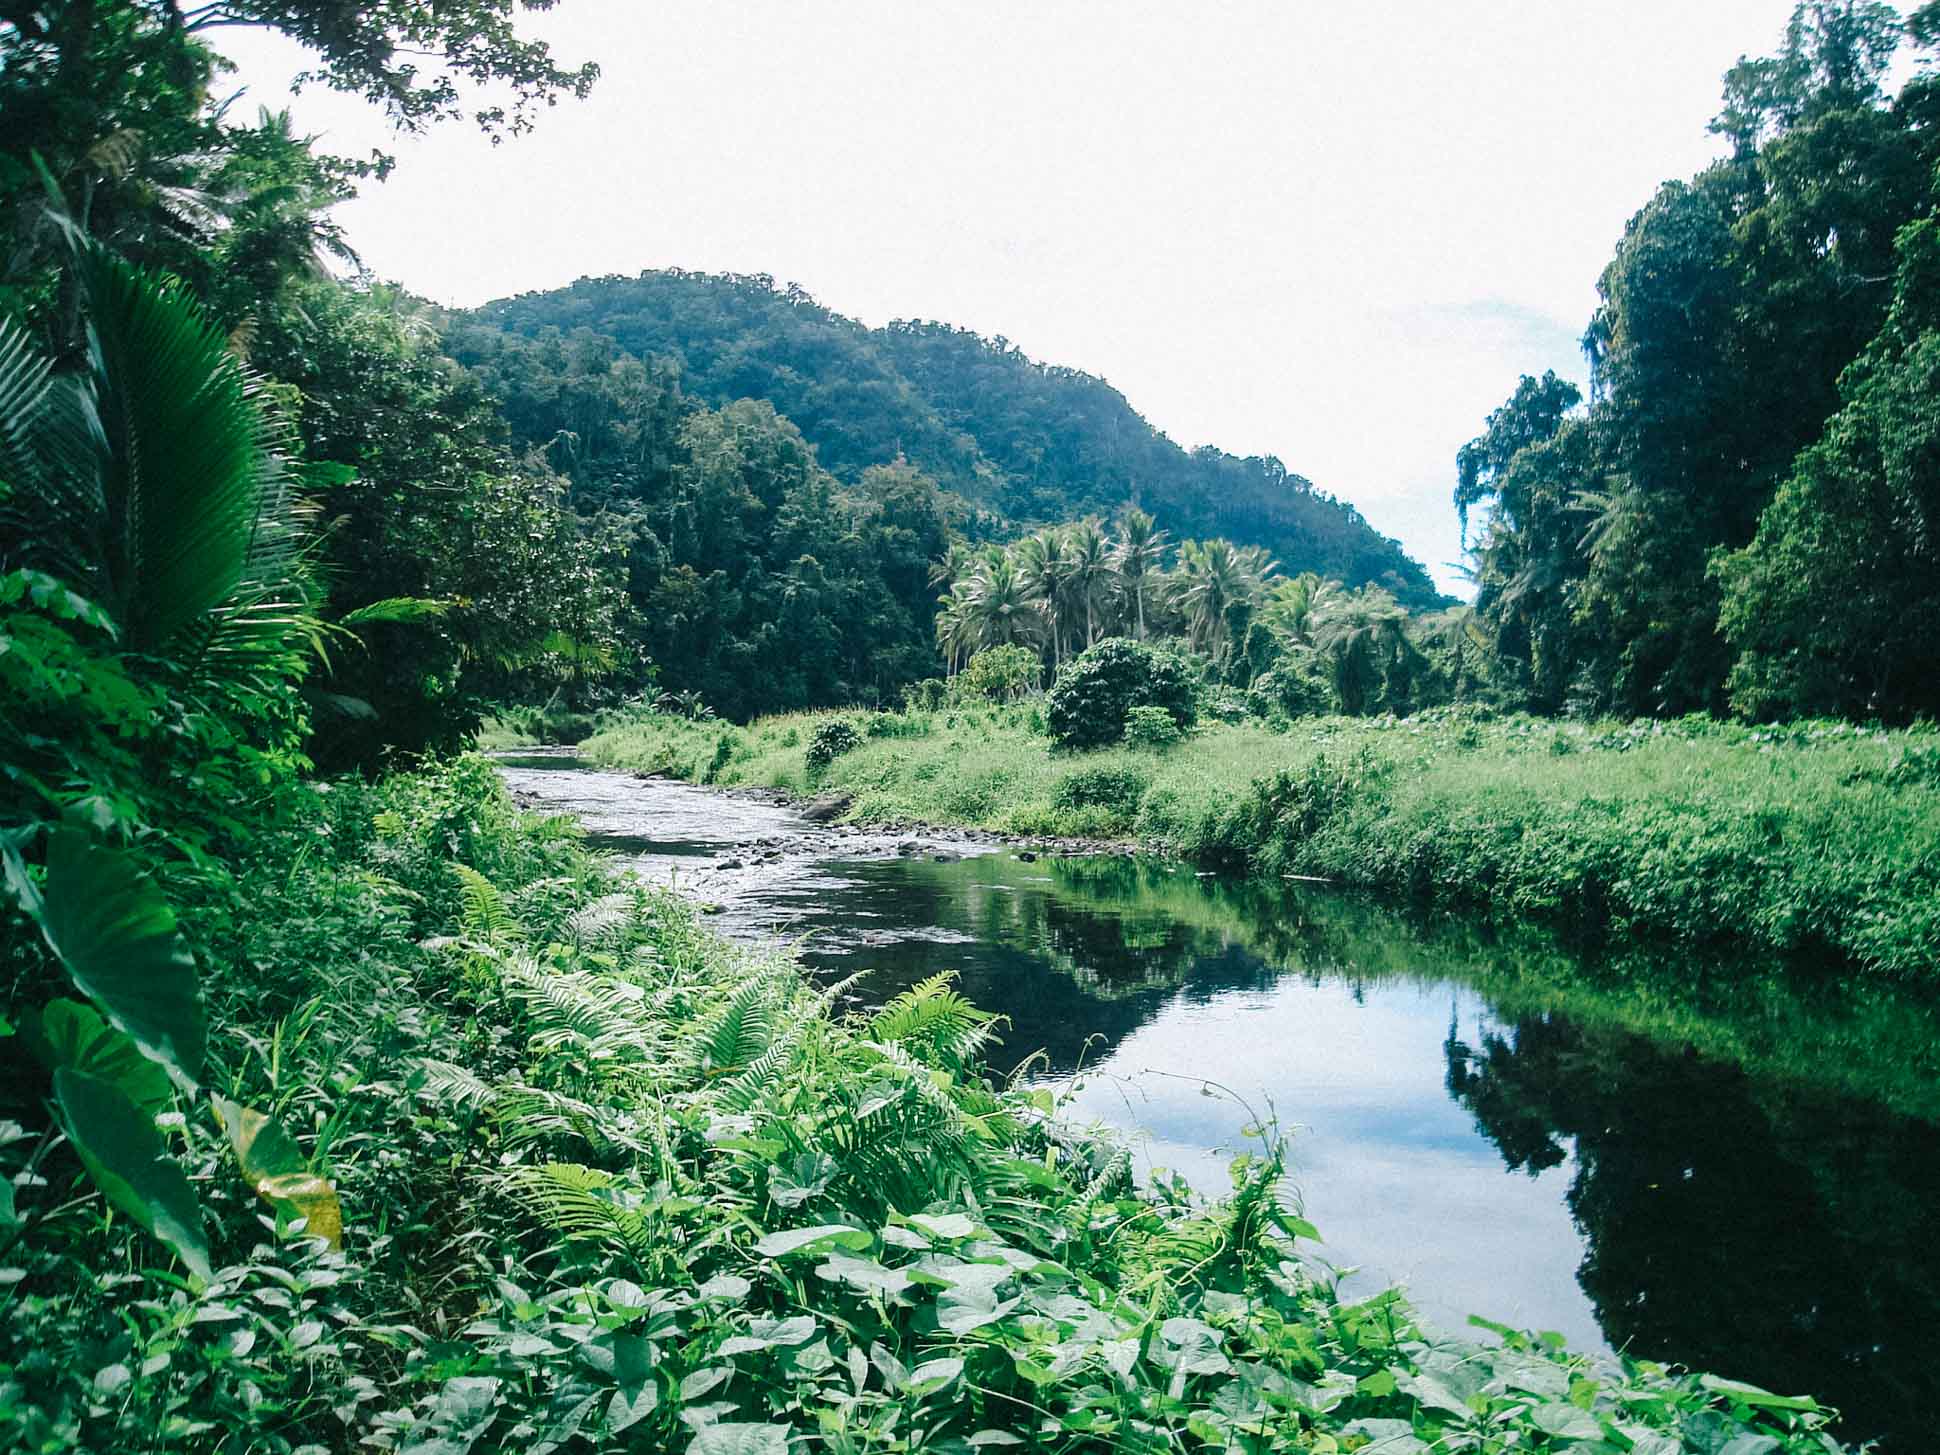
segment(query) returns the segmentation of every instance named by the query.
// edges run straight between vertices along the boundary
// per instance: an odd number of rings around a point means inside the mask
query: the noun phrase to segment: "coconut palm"
[[[1042,608],[1052,650],[1054,667],[1062,664],[1073,624],[1071,581],[1072,564],[1065,531],[1048,527],[1026,537],[1014,546],[1017,574],[1023,590]]]
[[[961,624],[952,637],[962,648],[962,655],[1000,645],[1037,646],[1044,638],[1045,620],[1039,606],[1027,590],[1023,577],[1009,554],[993,547],[978,560],[968,580],[962,584],[961,605],[953,608],[961,614]]]
[[[1229,613],[1234,606],[1255,602],[1263,588],[1263,577],[1275,564],[1258,547],[1240,548],[1221,538],[1202,542],[1190,540],[1181,543],[1180,569],[1174,580],[1174,600],[1186,617],[1188,642],[1196,650],[1218,659],[1228,647]]]
[[[1141,641],[1146,637],[1146,602],[1161,582],[1167,532],[1157,528],[1153,516],[1134,506],[1122,518],[1119,535],[1112,555],[1124,598],[1131,604],[1136,635]]]
[[[1317,573],[1310,571],[1276,581],[1260,609],[1260,619],[1290,646],[1312,646],[1315,618],[1330,597],[1340,589],[1338,583],[1326,580]]]
[[[1110,610],[1117,583],[1117,574],[1113,564],[1113,549],[1098,520],[1088,519],[1069,528],[1066,534],[1066,588],[1071,599],[1074,619],[1081,611],[1085,624],[1085,646],[1090,647],[1098,639],[1100,623]]]
[[[1370,584],[1357,591],[1341,591],[1329,595],[1313,624],[1314,645],[1329,658],[1334,684],[1344,710],[1352,714],[1369,710],[1381,689],[1398,668],[1409,664],[1419,654],[1406,632],[1407,612],[1388,591]]]

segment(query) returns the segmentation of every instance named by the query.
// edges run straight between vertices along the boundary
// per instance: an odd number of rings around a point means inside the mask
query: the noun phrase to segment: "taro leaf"
[[[97,1186],[109,1200],[170,1248],[200,1279],[210,1279],[211,1271],[198,1201],[179,1165],[170,1157],[150,1115],[135,1105],[117,1086],[65,1066],[54,1074],[55,1097],[65,1131]]]
[[[910,1216],[908,1221],[931,1236],[946,1240],[958,1240],[970,1237],[977,1231],[977,1225],[968,1217],[959,1213],[935,1215],[918,1213]]]
[[[1531,1414],[1532,1423],[1540,1430],[1558,1439],[1575,1440],[1598,1440],[1603,1433],[1600,1422],[1593,1416],[1574,1405],[1558,1402],[1550,1402],[1536,1407]]]
[[[1342,1428],[1342,1434],[1367,1436],[1370,1442],[1360,1448],[1356,1455],[1423,1455],[1431,1448],[1415,1435],[1409,1422],[1395,1419],[1364,1418],[1351,1421]]]
[[[650,1379],[645,1383],[622,1387],[613,1393],[607,1407],[607,1429],[609,1434],[617,1435],[651,1414],[659,1404],[658,1386]]]
[[[177,930],[174,915],[159,887],[141,873],[132,857],[99,843],[80,828],[63,824],[51,834],[44,894],[37,917],[44,937],[80,989],[102,1006],[108,1020],[132,1037],[144,1054],[170,1068],[192,1087],[201,1072],[207,1026],[197,989],[195,964]]]
[[[755,1252],[765,1257],[778,1257],[801,1252],[821,1252],[837,1246],[854,1250],[867,1249],[873,1241],[872,1236],[865,1230],[848,1225],[819,1225],[811,1227],[778,1231],[767,1234],[755,1244]]]
[[[826,1191],[838,1171],[837,1164],[824,1153],[801,1154],[790,1164],[776,1169],[771,1178],[769,1193],[771,1199],[778,1207],[795,1208]]]
[[[91,1006],[61,997],[26,1018],[24,1039],[31,1050],[51,1071],[66,1067],[116,1087],[151,1118],[168,1109],[174,1091],[165,1069],[145,1056],[128,1036],[104,1022]]]
[[[688,1447],[688,1455],[785,1455],[789,1448],[789,1432],[786,1426],[751,1423],[727,1422],[709,1425],[698,1432]]]
[[[415,1438],[399,1448],[398,1455],[466,1455],[484,1434],[495,1418],[495,1406],[501,1381],[493,1377],[464,1376],[448,1379],[441,1389],[427,1422]]]
[[[297,1147],[277,1122],[264,1114],[219,1096],[211,1099],[234,1151],[245,1181],[266,1200],[288,1214],[306,1219],[305,1235],[323,1239],[333,1250],[342,1247],[342,1211],[336,1192],[328,1180],[311,1172]]]

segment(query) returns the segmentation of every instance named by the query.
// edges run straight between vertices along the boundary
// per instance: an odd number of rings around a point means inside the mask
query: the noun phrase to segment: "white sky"
[[[769,273],[868,323],[928,317],[1008,337],[1036,358],[1100,374],[1180,444],[1270,454],[1350,502],[1456,590],[1453,456],[1526,371],[1585,378],[1575,343],[1595,302],[1594,283],[1626,221],[1663,179],[1691,174],[1719,151],[1705,130],[1729,64],[1777,49],[1792,0],[1470,0],[1466,3],[1015,3],[651,3],[647,0],[570,0],[529,24],[566,61],[597,59],[605,71],[591,98],[544,114],[535,133],[494,148],[468,125],[446,123],[422,138],[389,138],[374,107],[314,89],[292,103],[299,126],[344,153],[386,144],[401,160],[395,176],[339,211],[351,240],[376,274],[460,306],[595,275],[664,267]],[[263,33],[221,33],[254,102],[281,108],[301,53]]]

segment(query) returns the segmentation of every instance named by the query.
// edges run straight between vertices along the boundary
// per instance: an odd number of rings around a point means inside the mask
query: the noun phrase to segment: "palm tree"
[[[1176,601],[1186,616],[1189,645],[1218,660],[1228,645],[1228,614],[1234,606],[1255,601],[1263,587],[1262,576],[1275,565],[1259,547],[1238,548],[1222,538],[1202,542],[1190,540],[1182,542],[1180,568],[1174,587]]]
[[[1014,548],[1017,572],[1022,588],[1042,609],[1048,627],[1054,667],[1061,665],[1073,615],[1070,583],[1072,563],[1064,531],[1047,527],[1017,542]]]
[[[1312,646],[1314,620],[1333,593],[1339,589],[1339,584],[1328,580],[1309,570],[1297,576],[1276,581],[1260,611],[1261,620],[1290,646]]]
[[[1035,647],[1044,639],[1045,618],[1010,553],[991,546],[972,558],[967,574],[953,585],[938,611],[935,624],[936,638],[953,674],[973,653],[990,647],[1015,644]]]
[[[1332,593],[1314,621],[1314,645],[1330,657],[1334,684],[1344,710],[1351,713],[1365,712],[1396,669],[1419,654],[1405,631],[1407,612],[1388,591],[1370,584],[1358,590]]]
[[[1110,606],[1116,583],[1112,545],[1095,517],[1070,527],[1066,534],[1068,566],[1066,576],[1068,592],[1073,602],[1073,616],[1081,609],[1085,620],[1087,649],[1095,643],[1102,611]]]
[[[1146,635],[1146,603],[1162,572],[1167,532],[1157,528],[1153,516],[1133,506],[1122,519],[1113,559],[1124,596],[1132,603],[1136,636],[1142,641]]]

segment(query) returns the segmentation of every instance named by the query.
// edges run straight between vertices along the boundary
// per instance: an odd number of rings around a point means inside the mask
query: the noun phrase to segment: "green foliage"
[[[1052,795],[1053,806],[1061,809],[1106,808],[1127,819],[1136,814],[1138,805],[1148,786],[1148,779],[1134,768],[1098,765],[1074,770],[1060,779]],[[1162,713],[1164,709],[1147,709]]]
[[[867,470],[902,460],[974,506],[1018,522],[1114,516],[1136,497],[1165,528],[1182,535],[1218,535],[1265,548],[1295,569],[1314,569],[1353,583],[1380,583],[1411,604],[1428,605],[1439,599],[1425,571],[1345,505],[1270,457],[1239,459],[1208,447],[1188,453],[1151,427],[1105,382],[1080,372],[1037,364],[1008,342],[933,323],[895,323],[870,331],[763,275],[716,275],[675,270],[579,281],[565,289],[496,302],[457,323],[449,343],[457,358],[486,367],[523,350],[584,351],[635,369],[645,360],[671,361],[683,392],[716,409],[753,395],[799,425],[822,466],[847,485],[859,484]],[[531,437],[543,445],[553,434],[535,429]]]
[[[1193,724],[1196,712],[1192,682],[1178,657],[1125,638],[1111,638],[1081,653],[1059,674],[1048,695],[1048,727],[1053,741],[1062,748],[1082,749],[1113,743],[1123,738],[1128,710],[1141,706],[1161,708],[1181,730]]]
[[[1129,709],[1126,714],[1123,741],[1130,747],[1162,751],[1183,741],[1184,734],[1171,714],[1164,708],[1152,706],[1138,706]]]
[[[806,751],[806,764],[811,771],[824,769],[838,757],[861,746],[863,739],[852,724],[845,719],[837,718],[824,722],[817,727]]]
[[[1585,336],[1595,388],[1587,411],[1568,382],[1528,377],[1458,458],[1457,507],[1489,507],[1476,548],[1478,620],[1516,705],[1544,712],[1674,715],[1726,706],[1758,719],[1825,713],[1906,720],[1935,706],[1922,648],[1933,612],[1924,479],[1931,478],[1918,400],[1929,393],[1920,341],[1932,308],[1925,216],[1933,209],[1935,77],[1921,68],[1890,103],[1880,87],[1903,31],[1924,48],[1936,38],[1930,25],[1879,4],[1798,4],[1778,56],[1742,60],[1725,78],[1724,108],[1713,125],[1735,151],[1688,182],[1668,182],[1632,219],[1599,283],[1601,302]]]
[[[1043,669],[1037,653],[1019,645],[1001,645],[980,650],[971,656],[957,679],[957,685],[964,694],[989,702],[1013,702],[1036,690]]]

